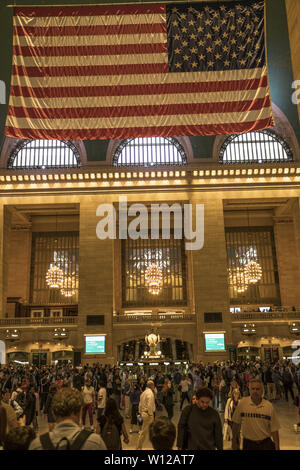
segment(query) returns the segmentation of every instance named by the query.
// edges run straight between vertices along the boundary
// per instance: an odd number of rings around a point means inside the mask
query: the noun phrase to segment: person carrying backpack
[[[83,405],[83,398],[81,392],[75,389],[67,388],[63,388],[54,395],[52,403],[52,411],[56,421],[56,425],[53,431],[48,433],[43,434],[36,438],[30,445],[29,450],[107,450],[101,436],[89,430],[83,429],[79,426],[81,409]]]
[[[124,442],[128,445],[129,440],[123,417],[120,414],[118,410],[117,405],[114,399],[108,398],[105,410],[104,415],[99,416],[97,420],[98,421],[97,432],[99,432],[108,450],[122,450],[121,435],[125,436],[124,437]]]

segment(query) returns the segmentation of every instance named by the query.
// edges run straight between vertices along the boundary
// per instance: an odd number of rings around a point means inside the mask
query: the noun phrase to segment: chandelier
[[[61,294],[66,297],[71,297],[74,295],[75,295],[77,287],[77,280],[74,272],[72,275],[66,276],[63,280],[61,291]]]
[[[49,287],[54,289],[57,288],[61,288],[63,284],[63,272],[57,265],[55,260],[54,265],[50,263],[50,266],[46,274],[46,283]],[[57,232],[57,213],[56,216],[56,225],[55,232]],[[55,239],[55,245],[57,245],[57,239]]]
[[[162,286],[162,271],[160,267],[154,264],[152,264],[146,269],[145,276],[145,283],[148,288],[149,293],[154,294],[152,295],[157,295],[161,292]]]
[[[262,277],[262,269],[259,263],[258,263],[252,258],[249,263],[245,266],[244,272],[247,279],[250,284],[254,284],[258,282]]]
[[[248,279],[243,268],[241,267],[237,267],[235,268],[229,268],[229,284],[231,284],[232,285],[234,290],[238,293],[242,293],[246,291],[248,287]]]
[[[51,288],[61,288],[63,284],[63,271],[55,264],[51,265],[46,274],[46,281],[47,285]]]
[[[245,275],[247,279],[250,284],[256,284],[262,277],[262,269],[259,263],[256,262],[253,256],[252,255],[249,262],[245,265],[244,269]],[[248,223],[248,229],[249,231],[250,229],[250,223],[249,212],[247,209]],[[250,246],[251,243],[252,245],[252,236],[250,241],[250,234],[248,230],[248,240]]]

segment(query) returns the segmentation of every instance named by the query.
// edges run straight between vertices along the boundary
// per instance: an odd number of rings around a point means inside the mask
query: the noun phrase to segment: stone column
[[[96,211],[99,204],[110,202],[99,196],[91,196],[81,201],[80,207],[79,266],[79,303],[78,307],[79,323],[79,339],[82,345],[84,344],[84,334],[106,334],[106,351],[105,356],[93,356],[90,360],[90,362],[110,363],[111,364],[117,359],[113,355],[112,321],[113,299],[113,248],[114,240],[110,239],[101,240],[97,238],[96,231],[96,227],[99,220],[96,216]],[[86,315],[104,315],[104,325],[86,326]],[[83,362],[89,362],[88,356],[83,356]]]
[[[173,357],[173,361],[176,361],[177,359],[177,355],[175,341],[174,339],[171,339],[171,348]]]
[[[300,306],[300,295],[298,287],[300,283],[299,258],[299,247],[296,246],[296,236],[297,216],[295,221],[291,218],[276,218],[274,226],[274,234],[276,249],[276,254],[278,269],[281,302],[283,306]]]
[[[192,251],[192,260],[193,264],[195,305],[197,320],[197,344],[194,353],[194,361],[198,361],[211,362],[217,360],[226,360],[229,356],[228,352],[218,353],[205,353],[204,336],[203,331],[219,332],[226,331],[226,343],[231,344],[231,321],[229,313],[229,300],[227,270],[227,262],[223,207],[223,202],[221,196],[214,193],[213,199],[208,193],[202,195],[196,193],[193,196],[192,202],[194,207],[198,204],[204,204],[204,244],[202,249]],[[222,312],[222,323],[204,323],[204,312]]]
[[[188,358],[191,363],[193,360],[193,356],[191,344],[188,342],[187,341],[188,356],[189,356]]]
[[[140,341],[136,340],[135,349],[135,356],[134,360],[137,361],[139,358],[139,342]]]
[[[2,262],[2,266],[0,272],[0,292],[1,296],[0,309],[0,318],[5,318],[7,298],[8,280],[9,253],[8,246],[9,246],[11,230],[11,209],[6,206],[2,205],[0,207],[0,226],[3,228],[0,232],[0,258]]]

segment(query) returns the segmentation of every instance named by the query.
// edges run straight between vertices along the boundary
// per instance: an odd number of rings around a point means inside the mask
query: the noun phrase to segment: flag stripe
[[[85,129],[47,129],[17,128],[9,126],[6,127],[6,136],[30,139],[47,139],[70,140],[92,140],[97,136],[102,139],[123,139],[131,135],[132,138],[139,137],[150,137],[154,135],[159,136],[180,136],[193,135],[198,136],[205,135],[232,134],[232,123],[217,123],[219,124],[185,125],[162,126],[150,127],[150,126],[115,128],[98,128],[100,127]],[[262,119],[257,119],[247,122],[239,122],[235,123],[235,133],[240,133],[253,131],[270,127],[274,125],[273,118],[269,117]]]
[[[97,26],[111,26],[123,24],[131,24],[135,25],[142,24],[154,24],[159,23],[166,24],[166,16],[164,11],[160,13],[138,14],[129,16],[130,18],[113,15],[103,17],[101,16],[67,16],[49,17],[46,22],[44,18],[36,18],[14,17],[13,22],[14,27],[18,27],[22,28],[23,32],[32,28],[40,28],[45,30],[45,33],[49,27],[57,27],[63,29],[69,27],[89,27],[93,28]],[[16,40],[19,36],[15,36]]]
[[[47,7],[14,7],[14,14],[16,17],[35,18],[43,18],[70,17],[74,18],[82,16],[92,17],[95,16],[109,16],[113,15],[122,16],[127,16],[144,14],[146,15],[156,13],[165,13],[165,4],[140,4],[136,5],[121,5],[97,6],[99,5],[91,6],[83,6]]]
[[[13,64],[21,67],[26,70],[26,68],[35,67],[39,70],[45,67],[72,67],[76,65],[80,68],[82,65],[89,66],[108,65],[108,60],[110,65],[118,65],[152,63],[167,63],[168,61],[166,52],[160,54],[159,53],[152,55],[126,55],[122,56],[113,55],[109,57],[105,56],[86,56],[74,57],[70,56],[60,57],[31,57],[13,56]]]
[[[14,99],[14,107],[37,108],[45,109],[57,108],[62,106],[66,107],[81,108],[95,108],[95,101],[94,97],[85,97],[73,99],[68,97],[62,102],[61,98],[49,98],[45,101],[38,98],[31,97],[27,98],[23,96],[16,96]],[[109,107],[115,106],[119,107],[124,106],[142,106],[153,105],[156,101],[157,95],[142,95],[108,96],[103,96],[97,105]],[[231,91],[230,94],[232,101],[236,101],[243,100],[252,101],[257,99],[266,97],[269,91],[267,87],[253,90],[244,90],[241,97],[240,91]],[[178,93],[176,94],[170,94],[160,95],[160,102],[162,105],[173,104],[189,104],[195,101],[190,93]],[[224,92],[200,93],[197,101],[200,103],[207,103],[224,102]]]
[[[166,32],[166,25],[162,23],[150,23],[142,24],[139,23],[135,24],[117,24],[107,25],[99,24],[101,25],[78,26],[65,26],[61,27],[57,26],[39,27],[30,27],[14,26],[14,34],[18,36],[21,41],[24,35],[24,38],[31,37],[35,39],[38,37],[47,38],[47,40],[51,37],[58,37],[62,38],[70,36],[97,36],[117,34],[117,35],[140,34],[150,34]],[[43,42],[46,42],[45,38]]]
[[[210,82],[224,82],[226,89],[234,91],[236,88],[247,89],[247,84],[251,87],[264,86],[268,83],[266,66],[262,69],[250,69],[245,71],[233,70],[229,70],[225,71],[221,74],[215,71],[207,72],[204,74],[201,72],[179,73],[165,74],[149,74],[149,76],[144,76],[144,74],[139,74],[134,77],[130,77],[114,75],[110,77],[101,77],[101,85],[110,87],[122,85],[150,85],[174,83],[202,83],[204,87],[206,82],[208,87],[210,87]],[[62,80],[55,77],[39,78],[37,81],[34,77],[30,81],[24,76],[20,76],[12,75],[12,85],[27,86],[31,88],[40,87],[53,87],[62,85]],[[92,77],[68,77],[66,73],[64,77],[68,86],[77,86],[86,87],[94,84]],[[114,59],[112,64],[110,63],[111,57],[106,63],[110,65],[119,63]]]
[[[39,77],[69,77],[76,76],[85,77],[89,76],[124,75],[149,74],[153,74],[168,73],[168,63],[152,63],[150,64],[134,64],[112,65],[95,66],[67,67],[43,67],[42,69],[35,67],[29,67],[13,66],[12,70],[12,74],[16,76]]]
[[[17,96],[47,98],[54,98],[58,97],[65,98],[71,97],[98,96],[152,95],[174,94],[179,93],[200,93],[223,92],[228,92],[240,90],[253,90],[258,88],[267,86],[267,76],[260,79],[246,80],[226,81],[200,82],[178,83],[174,82],[163,84],[157,82],[157,84],[151,84],[137,83],[133,85],[105,86],[79,86],[65,86],[47,87],[42,86],[34,88],[28,86],[13,85],[11,88],[11,96]],[[142,77],[144,82],[146,82],[145,77]]]
[[[164,52],[168,49],[166,43],[145,43],[143,44],[121,44],[101,46],[102,45],[90,46],[74,46],[42,47],[34,48],[36,47],[26,46],[22,47],[17,45],[13,47],[13,52],[15,55],[30,56],[34,55],[38,57],[39,56],[53,57],[60,56],[73,56],[98,55],[109,55],[116,54],[114,55],[126,54],[152,54]]]
[[[42,37],[33,38],[29,37],[20,37],[17,46],[24,50],[29,44],[31,48],[39,54],[40,48],[44,49],[49,52],[50,55],[53,56],[53,49],[62,48],[69,50],[70,48],[74,53],[74,37],[69,36],[63,37],[65,36],[59,37],[55,36],[46,38]],[[167,44],[166,30],[158,33],[151,33],[143,32],[136,34],[121,34],[118,38],[118,45],[128,45],[159,44],[163,43]],[[106,34],[108,35],[91,37],[87,36],[79,36],[76,40],[76,48],[90,48],[99,47],[102,51],[104,46],[116,46],[116,34]]]
[[[219,121],[221,115],[222,123],[231,123],[252,121],[256,119],[266,119],[269,115],[269,108],[262,108],[260,111],[252,110],[243,114],[241,112],[213,113],[205,115],[205,123],[211,125]],[[163,123],[165,126],[178,125],[178,116],[180,115],[182,122],[186,125],[200,125],[204,123],[203,115],[198,114],[181,115],[175,111],[176,114],[147,116],[147,126],[156,127]],[[145,123],[145,116],[138,116],[136,114],[129,116],[122,116],[117,119],[114,126],[118,128],[133,127],[142,127]],[[112,117],[97,118],[93,117],[94,118],[82,119],[79,122],[81,129],[95,128],[98,126],[104,128],[112,128]],[[37,128],[41,120],[32,118],[15,118],[14,116],[8,115],[7,119],[8,125],[19,123],[17,124],[23,128]],[[54,128],[64,130],[66,126],[66,123],[63,119],[58,118],[50,120],[43,120],[44,127]],[[78,121],[72,118],[67,121],[68,129],[76,130],[78,127]]]
[[[139,106],[131,106],[84,108],[44,108],[40,109],[32,108],[9,107],[9,115],[14,117],[23,118],[27,117],[35,119],[85,119],[117,117],[146,116],[163,116],[181,114],[197,115],[204,114],[213,114],[219,112],[224,113],[243,112],[247,111],[258,110],[265,107],[270,106],[270,100],[267,95],[266,97],[250,101],[243,101],[204,103],[167,104]]]

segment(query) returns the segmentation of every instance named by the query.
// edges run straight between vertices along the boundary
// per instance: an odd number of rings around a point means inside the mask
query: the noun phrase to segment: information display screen
[[[92,336],[85,336],[85,352],[86,354],[90,354],[105,353],[105,336],[103,335],[97,335]]]
[[[225,337],[224,333],[206,333],[205,336],[205,350],[208,351],[225,351]]]

